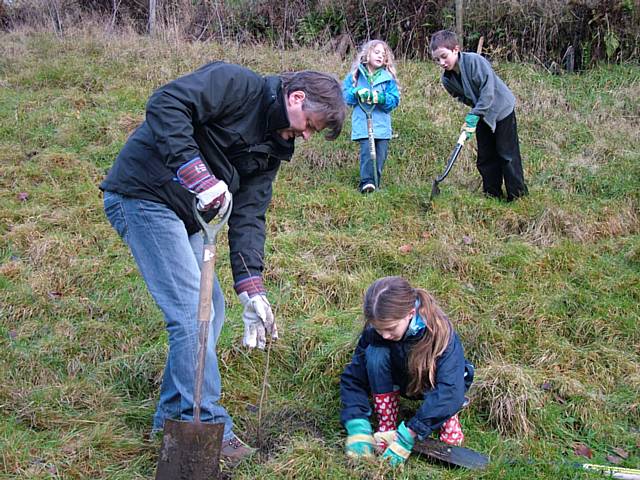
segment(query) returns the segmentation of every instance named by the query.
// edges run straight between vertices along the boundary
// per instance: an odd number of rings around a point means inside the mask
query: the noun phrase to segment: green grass
[[[589,445],[598,464],[619,447],[630,453],[623,466],[639,468],[640,388],[640,123],[640,71],[637,65],[604,66],[581,75],[553,77],[531,65],[493,64],[516,95],[521,146],[530,196],[510,205],[481,197],[473,145],[467,145],[433,206],[428,202],[432,178],[442,171],[466,110],[443,92],[435,64],[411,62],[398,65],[403,98],[393,117],[395,133],[380,192],[366,197],[357,193],[357,147],[349,141],[349,129],[333,144],[317,138],[299,146],[293,161],[281,168],[268,218],[266,279],[282,336],[271,352],[268,399],[262,416],[263,454],[235,469],[234,478],[370,478],[501,478],[592,478],[570,466],[575,443]],[[0,39],[0,382],[0,478],[154,478],[159,441],[148,436],[167,348],[163,322],[127,250],[105,219],[97,186],[129,134],[143,117],[145,101],[154,88],[213,59],[242,63],[263,73],[309,68],[332,72],[342,78],[350,63],[310,50],[280,52],[261,47],[183,43],[177,40],[105,35],[96,28],[59,38],[47,33],[2,33]],[[403,471],[393,472],[376,464],[349,465],[343,453],[344,433],[339,423],[338,377],[350,357],[361,325],[360,304],[364,289],[377,277],[400,274],[432,292],[453,320],[478,371],[471,407],[461,415],[468,446],[491,455],[492,465],[483,473],[448,470],[413,457]],[[228,318],[219,345],[224,401],[244,438],[255,444],[266,353],[241,349],[240,307],[233,293],[226,248],[221,248],[218,270],[228,304]]]

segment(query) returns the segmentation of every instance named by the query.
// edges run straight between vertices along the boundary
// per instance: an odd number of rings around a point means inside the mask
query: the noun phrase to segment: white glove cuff
[[[227,184],[223,181],[219,180],[215,185],[204,191],[196,195],[201,206],[205,206],[209,205],[212,201],[221,195],[228,192],[228,188]]]
[[[244,291],[239,294],[238,293],[238,297],[243,306],[247,306],[245,305],[250,301],[250,297],[247,292],[244,292]]]

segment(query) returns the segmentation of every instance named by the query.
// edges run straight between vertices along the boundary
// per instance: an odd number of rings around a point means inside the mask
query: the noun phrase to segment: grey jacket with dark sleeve
[[[489,62],[482,56],[474,53],[460,52],[458,63],[460,70],[460,77],[450,71],[443,72],[442,83],[447,92],[473,109],[468,113],[478,115],[495,132],[496,122],[506,118],[515,108],[515,98],[512,92],[494,71]],[[462,85],[458,79],[462,80]]]

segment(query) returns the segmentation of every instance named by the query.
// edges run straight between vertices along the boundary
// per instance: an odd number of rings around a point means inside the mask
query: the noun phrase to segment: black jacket
[[[460,410],[464,402],[466,392],[473,380],[473,366],[465,360],[463,348],[457,333],[453,332],[448,345],[443,353],[436,361],[436,385],[432,388],[427,388],[422,395],[423,402],[413,417],[405,424],[423,438],[429,435]],[[349,420],[357,418],[367,418],[372,414],[369,402],[370,388],[367,373],[365,351],[369,345],[384,346],[390,349],[392,367],[395,372],[401,372],[397,377],[404,377],[404,384],[399,386],[403,396],[409,379],[406,373],[408,369],[408,357],[411,349],[424,333],[397,341],[386,341],[371,327],[367,327],[361,335],[351,361],[341,376],[340,383],[340,391],[342,404],[341,421],[343,425]]]
[[[178,168],[198,156],[205,161],[212,174],[226,182],[233,196],[234,205],[229,221],[229,244],[234,279],[262,273],[265,236],[265,214],[272,196],[272,183],[283,160],[290,160],[294,150],[294,140],[283,140],[275,131],[290,127],[280,78],[273,76],[263,77],[243,67],[221,62],[213,62],[160,88],[152,94],[147,104],[146,119],[127,141],[100,188],[133,197],[167,204],[182,219],[189,235],[200,230],[192,212],[194,195],[180,185],[175,177]],[[203,217],[209,222],[214,212],[207,212]]]

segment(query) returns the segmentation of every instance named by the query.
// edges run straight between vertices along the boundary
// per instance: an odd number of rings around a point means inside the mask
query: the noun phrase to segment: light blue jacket
[[[442,76],[442,82],[444,87],[451,95],[472,108],[469,113],[477,115],[495,132],[496,122],[502,120],[514,111],[515,103],[515,98],[512,92],[496,74],[487,60],[477,53],[460,52],[458,61],[461,83],[455,73],[451,71],[445,71]]]
[[[392,135],[391,120],[390,112],[399,105],[400,98],[400,94],[396,83],[390,73],[385,69],[379,74],[372,85],[369,82],[366,71],[366,66],[361,64],[358,71],[356,89],[365,87],[385,94],[385,100],[384,104],[377,104],[373,110],[372,116],[373,120],[374,138],[379,139],[390,139]],[[345,102],[349,105],[354,107],[352,115],[352,126],[351,139],[356,140],[368,138],[366,114],[358,104],[357,98],[353,91],[354,87],[352,74],[350,72],[343,81],[343,95]],[[365,104],[365,108],[370,108],[371,106]]]

